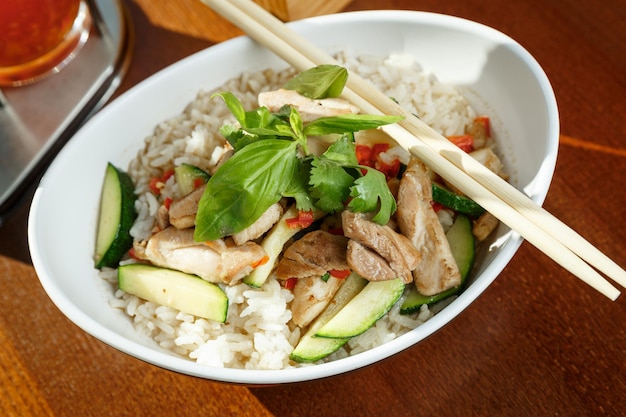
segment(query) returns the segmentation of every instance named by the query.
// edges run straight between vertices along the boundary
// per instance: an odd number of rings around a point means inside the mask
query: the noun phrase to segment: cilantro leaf
[[[372,212],[377,211],[377,214],[371,219],[378,224],[387,224],[391,216],[396,210],[396,202],[387,184],[385,175],[379,171],[371,168],[366,168],[368,173],[356,180],[350,190],[350,196],[353,197],[348,206],[353,212]]]
[[[350,188],[354,182],[354,178],[346,172],[342,166],[336,162],[323,157],[313,157],[310,178],[310,194],[315,200],[316,206],[322,211],[329,213],[333,213],[344,208],[344,203],[348,198],[350,194]]]
[[[328,149],[323,153],[324,158],[340,163],[346,166],[358,166],[358,161],[356,155],[356,150],[354,142],[354,138],[352,134],[344,135],[339,139],[330,145]]]

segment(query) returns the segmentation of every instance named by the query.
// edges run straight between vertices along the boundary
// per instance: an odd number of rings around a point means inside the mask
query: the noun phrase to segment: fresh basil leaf
[[[275,116],[265,107],[260,107],[250,111],[245,112],[245,122],[241,127],[248,128],[260,128],[269,127],[273,125],[277,120]]]
[[[289,122],[292,129],[296,136],[301,139],[306,139],[303,130],[303,122],[299,112],[296,108],[291,108],[289,118]]]
[[[317,211],[318,209],[315,205],[309,191],[309,179],[311,168],[310,161],[307,159],[302,159],[298,158],[299,166],[291,180],[288,188],[283,193],[283,197],[290,197],[296,199],[296,209],[303,211]]]
[[[294,137],[302,148],[305,155],[309,154],[308,146],[307,137],[303,130],[304,128],[302,119],[299,112],[296,108],[292,108],[290,113],[289,120],[291,128],[294,133]]]
[[[252,224],[273,204],[280,200],[282,194],[291,184],[291,180],[298,169],[297,146],[296,142],[276,139],[268,139],[251,143],[237,152],[220,167],[210,179],[199,204],[194,235],[195,241],[212,241],[239,232]]]
[[[403,119],[403,116],[374,115],[355,114],[347,114],[335,116],[319,118],[307,124],[304,128],[304,133],[308,136],[318,136],[335,133],[343,134],[344,133],[372,129],[385,125],[395,123]]]
[[[350,195],[352,198],[347,206],[355,212],[372,212],[377,211],[377,214],[371,220],[377,223],[383,225],[387,224],[391,216],[396,210],[396,202],[387,184],[385,176],[383,173],[374,169],[368,168],[366,174],[356,180],[351,188]]]
[[[246,112],[241,102],[235,95],[230,92],[220,92],[212,95],[211,98],[218,96],[223,99],[227,107],[237,120],[242,126],[246,126]]]
[[[347,69],[336,65],[320,65],[300,73],[290,80],[283,88],[296,91],[300,94],[311,99],[321,99],[331,97],[340,97],[348,77],[348,73]]]
[[[242,129],[249,134],[258,137],[274,138],[281,137],[295,139],[295,135],[289,126],[282,124],[270,127],[246,128]]]

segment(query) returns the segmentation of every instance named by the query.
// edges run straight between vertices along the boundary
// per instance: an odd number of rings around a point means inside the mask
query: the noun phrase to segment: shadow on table
[[[0,225],[0,255],[9,257],[25,263],[31,263],[30,255],[28,247],[27,227],[28,217],[28,213],[32,196],[33,190],[29,190],[20,200],[11,211],[4,216]]]

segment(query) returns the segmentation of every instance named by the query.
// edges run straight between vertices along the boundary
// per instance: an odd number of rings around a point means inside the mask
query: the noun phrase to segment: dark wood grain
[[[449,325],[424,342],[378,364],[334,378],[287,386],[252,388],[222,384],[169,372],[129,357],[87,335],[62,315],[45,294],[30,263],[26,235],[28,200],[0,230],[0,277],[4,281],[0,293],[0,416],[169,416],[227,415],[276,416],[428,416],[570,416],[624,416],[626,408],[626,348],[624,296],[612,303],[573,277],[526,243],[506,269],[478,300]],[[626,4],[623,0],[561,1],[520,0],[509,2],[490,0],[354,0],[346,10],[383,9],[423,10],[460,16],[492,26],[517,40],[535,56],[550,78],[558,100],[561,122],[561,146],[554,179],[544,206],[575,229],[623,266],[626,262],[626,194],[623,189],[626,178]],[[132,65],[120,88],[119,94],[172,62],[241,33],[195,0],[156,2],[135,0],[127,2],[135,26],[136,44]]]

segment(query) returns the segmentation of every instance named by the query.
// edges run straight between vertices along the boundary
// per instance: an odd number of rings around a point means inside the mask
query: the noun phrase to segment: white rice
[[[227,321],[223,324],[192,316],[171,308],[144,301],[118,289],[110,301],[110,306],[124,311],[132,319],[135,330],[152,338],[163,348],[207,366],[246,369],[283,369],[300,365],[289,360],[289,355],[300,336],[300,330],[291,323],[289,304],[293,297],[291,291],[284,289],[271,277],[261,289],[252,289],[244,284],[224,287],[230,302]],[[221,99],[210,99],[214,91],[232,91],[247,108],[257,107],[256,98],[260,92],[275,89],[283,85],[293,74],[292,69],[279,72],[268,70],[259,73],[245,73],[213,91],[201,91],[180,115],[159,124],[151,136],[145,139],[145,147],[130,164],[128,171],[136,185],[138,217],[131,231],[135,240],[143,240],[151,235],[160,202],[149,189],[149,180],[183,163],[189,163],[210,171],[221,156],[223,141],[217,130],[224,124],[235,121]],[[386,94],[444,135],[462,134],[465,128],[476,116],[466,100],[452,87],[438,83],[433,75],[425,73],[415,61],[404,56],[392,56],[384,58],[369,56],[353,57],[343,53],[338,59],[349,69],[370,80]],[[325,360],[333,360],[364,351],[393,339],[427,321],[434,313],[424,305],[419,313],[407,316],[399,313],[402,299],[366,333],[352,339],[343,348]],[[178,198],[180,194],[172,176],[162,190],[162,197]],[[100,275],[116,287],[116,270],[105,269]],[[451,220],[444,212],[441,219],[443,224]]]

